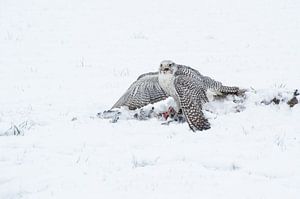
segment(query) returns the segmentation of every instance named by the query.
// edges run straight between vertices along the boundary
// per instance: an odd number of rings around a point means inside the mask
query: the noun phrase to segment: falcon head
[[[160,63],[159,72],[161,74],[174,74],[176,72],[177,68],[177,66],[173,61],[169,60],[165,60]]]

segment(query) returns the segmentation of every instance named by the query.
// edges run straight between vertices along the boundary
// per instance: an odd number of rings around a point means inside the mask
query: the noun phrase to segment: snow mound
[[[270,89],[262,89],[258,90],[250,89],[244,93],[240,95],[214,96],[213,100],[209,102],[204,104],[203,109],[206,116],[210,119],[215,119],[220,115],[224,115],[232,113],[238,113],[243,111],[248,108],[252,108],[255,106],[267,106],[271,104],[270,109],[274,108],[273,105],[278,105],[278,107],[288,107],[291,100],[294,99],[298,100],[297,98],[299,94],[298,94],[297,90],[293,91],[288,90],[283,88],[274,88]],[[172,97],[170,97],[157,103],[151,104],[136,110],[130,110],[125,107],[117,108],[110,110],[98,113],[98,117],[104,119],[110,119],[110,122],[115,123],[120,119],[123,120],[133,119],[144,120],[155,118],[162,120],[166,119],[161,115],[168,111],[170,107],[177,109],[177,105]]]

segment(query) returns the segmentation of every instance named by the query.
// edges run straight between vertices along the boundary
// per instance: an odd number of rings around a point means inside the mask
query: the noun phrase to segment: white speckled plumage
[[[204,116],[202,111],[202,107],[204,103],[208,102],[207,93],[208,91],[219,94],[234,94],[238,93],[239,89],[238,87],[233,87],[223,86],[221,82],[216,81],[208,77],[201,74],[196,70],[190,67],[182,65],[179,65],[170,60],[166,60],[161,62],[159,69],[159,72],[152,72],[141,75],[129,88],[126,92],[117,102],[113,107],[114,108],[122,106],[127,106],[131,109],[139,108],[148,104],[157,102],[169,96],[173,97],[177,104],[178,110],[182,109],[190,127],[193,131],[209,129],[210,125],[208,121]]]

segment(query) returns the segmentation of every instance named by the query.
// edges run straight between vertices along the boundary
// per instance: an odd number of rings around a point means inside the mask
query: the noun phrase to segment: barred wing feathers
[[[197,79],[202,86],[207,90],[207,89],[211,89],[216,91],[220,93],[221,94],[238,94],[240,91],[239,87],[224,86],[221,82],[215,80],[207,76],[205,76],[200,73],[196,70],[188,66],[180,65],[179,65],[177,70],[176,75],[185,75],[185,76]]]
[[[185,116],[190,127],[193,131],[209,129],[210,125],[208,121],[204,116],[203,112],[202,111],[202,105],[209,100],[207,99],[206,94],[206,89],[203,87],[201,81],[200,83],[198,79],[188,77],[184,75],[178,75],[175,79],[174,84],[177,95],[178,101],[179,99],[180,106]]]
[[[159,84],[158,79],[158,72],[149,72],[151,73],[146,73],[139,76],[137,80],[132,84],[118,101],[114,104],[112,108],[118,108],[122,106],[127,106],[130,110],[134,110],[135,109],[140,108],[149,104],[152,104],[165,99],[168,97]]]

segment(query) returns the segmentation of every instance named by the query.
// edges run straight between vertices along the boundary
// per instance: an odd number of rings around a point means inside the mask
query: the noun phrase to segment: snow
[[[265,105],[257,104],[262,99],[272,99],[274,90],[292,91],[300,86],[300,13],[300,2],[296,0],[256,0],[244,2],[234,0],[222,1],[210,0],[198,1],[160,0],[144,1],[132,0],[124,1],[30,0],[26,1],[0,0],[0,135],[0,194],[0,198],[229,198],[282,198],[297,199],[300,194],[300,131],[299,127],[300,105],[290,108],[285,103]],[[96,117],[97,113],[110,108],[141,73],[158,70],[159,62],[166,59],[194,67],[202,73],[228,85],[234,85],[257,90],[256,95],[250,93],[245,110],[239,113],[232,112],[230,101],[215,104],[209,117],[212,128],[208,131],[193,133],[186,123],[165,125],[155,118],[144,121],[124,119],[114,123]],[[14,132],[14,126],[22,130],[19,136],[6,136]]]

